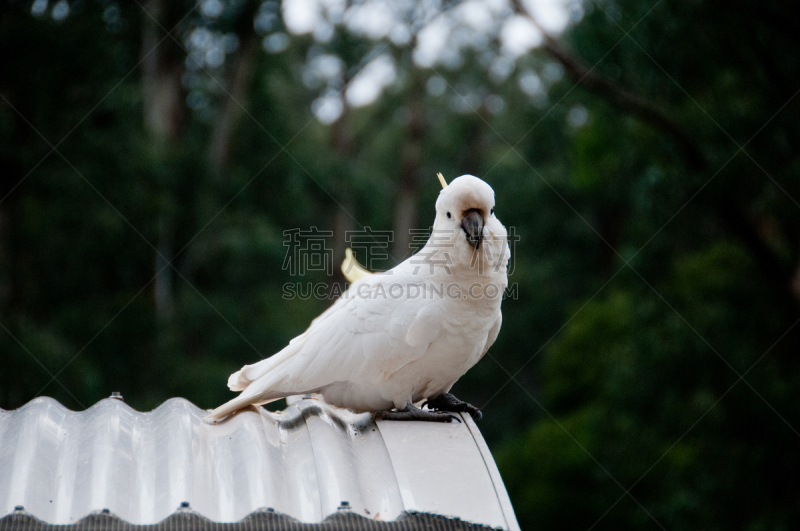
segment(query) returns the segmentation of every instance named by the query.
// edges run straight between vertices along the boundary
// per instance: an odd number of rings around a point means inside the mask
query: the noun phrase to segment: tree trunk
[[[427,126],[424,113],[423,101],[424,91],[424,82],[418,69],[413,69],[411,73],[412,77],[407,106],[410,115],[406,131],[406,138],[401,151],[399,179],[394,212],[394,237],[393,256],[398,263],[412,253],[411,242],[411,230],[418,228],[418,218],[416,206],[420,182],[420,167],[422,148],[422,140]]]
[[[165,167],[170,150],[174,145],[179,134],[184,112],[181,76],[183,68],[182,52],[169,37],[159,44],[165,28],[170,31],[178,21],[174,6],[165,0],[148,0],[143,14],[142,37],[142,90],[145,131],[148,137],[149,151],[157,165]],[[155,195],[165,197],[158,213],[156,251],[154,257],[155,280],[153,294],[157,317],[161,320],[168,319],[171,315],[174,299],[171,267],[166,266],[173,253],[172,245],[173,221],[169,207],[172,203],[170,191],[157,181],[155,185]]]
[[[219,175],[223,173],[227,166],[232,154],[233,141],[237,125],[246,111],[247,99],[250,87],[251,73],[258,49],[258,41],[253,22],[258,3],[250,2],[240,15],[237,25],[237,33],[240,37],[240,44],[237,56],[230,70],[230,78],[226,81],[224,102],[215,123],[210,142],[209,160],[212,170]]]
[[[347,232],[356,228],[352,213],[354,209],[351,195],[349,191],[348,176],[352,158],[354,156],[352,131],[350,129],[350,114],[342,93],[343,112],[338,120],[331,125],[331,144],[339,158],[339,175],[335,176],[334,182],[338,183],[333,191],[339,200],[332,222],[333,238],[333,274],[330,279],[330,283],[344,282],[344,277],[341,271],[340,265],[345,255],[345,250],[348,245],[346,238]]]

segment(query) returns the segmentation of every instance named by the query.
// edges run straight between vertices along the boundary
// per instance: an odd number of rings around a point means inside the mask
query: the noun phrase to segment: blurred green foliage
[[[0,408],[15,408],[42,394],[80,410],[117,390],[137,409],[148,410],[171,396],[183,396],[208,409],[232,397],[225,384],[228,373],[279,350],[331,302],[314,298],[285,300],[285,229],[390,228],[408,154],[420,142],[413,168],[422,179],[411,188],[422,228],[429,224],[437,190],[436,172],[479,175],[495,187],[498,217],[520,237],[512,258],[518,297],[504,301],[504,325],[495,347],[453,388],[456,395],[484,408],[483,432],[497,459],[523,529],[797,529],[800,426],[799,297],[800,97],[799,28],[790,5],[774,1],[587,1],[559,42],[591,71],[577,80],[544,46],[518,58],[510,75],[492,82],[478,50],[465,50],[460,65],[415,67],[410,48],[353,34],[337,26],[329,42],[295,34],[281,53],[265,53],[252,29],[253,13],[280,10],[272,2],[227,2],[219,18],[202,16],[191,2],[172,2],[162,19],[173,40],[135,3],[74,0],[65,19],[31,14],[32,2],[17,0],[0,9],[0,360]],[[324,88],[303,78],[309,61],[323,53],[339,55],[349,77],[381,46],[395,57],[399,77],[372,106],[348,109],[333,125],[320,124],[309,110]],[[152,49],[159,50],[156,72],[178,73],[180,95],[170,133],[157,132],[144,117],[153,97],[145,88]],[[190,68],[185,42],[200,27],[238,37],[238,47],[216,68]],[[623,91],[674,123],[680,135],[613,97]],[[224,159],[212,159],[226,113],[234,118]],[[417,89],[433,76],[447,81],[445,94]],[[525,92],[522,78],[535,72],[542,81],[542,93]],[[479,95],[475,109],[458,109],[458,94]],[[503,98],[501,112],[487,112],[487,95]],[[156,49],[144,46],[148,26],[160,41]],[[244,84],[235,84],[238,64],[248,66]],[[303,282],[337,281],[314,271]],[[592,88],[594,75],[606,80],[611,91]],[[419,132],[409,126],[419,108],[423,119]],[[496,36],[484,44],[488,51],[500,48]],[[394,254],[379,270],[403,258]]]

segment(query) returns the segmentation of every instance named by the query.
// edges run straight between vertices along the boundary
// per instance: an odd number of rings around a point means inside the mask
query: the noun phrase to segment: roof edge
[[[0,519],[0,529],[7,531],[90,531],[100,529],[115,529],[121,531],[159,531],[178,528],[189,529],[206,529],[211,526],[221,531],[249,531],[257,529],[304,531],[312,531],[326,529],[372,531],[435,529],[442,531],[494,531],[498,529],[453,518],[428,513],[412,512],[404,512],[397,520],[387,521],[373,519],[354,513],[348,507],[341,507],[340,512],[329,516],[319,523],[304,523],[287,515],[276,512],[270,508],[258,509],[237,522],[225,523],[214,522],[188,508],[182,507],[159,523],[142,525],[130,523],[107,511],[93,513],[72,524],[49,524],[18,507],[14,512]]]

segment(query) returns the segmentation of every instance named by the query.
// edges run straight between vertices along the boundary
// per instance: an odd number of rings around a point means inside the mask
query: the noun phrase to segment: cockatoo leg
[[[423,407],[426,406],[438,412],[467,412],[472,416],[473,420],[477,422],[482,419],[482,414],[480,410],[474,406],[460,400],[450,393],[443,393],[432,399],[430,399],[423,403]]]
[[[385,410],[377,411],[375,415],[376,420],[422,421],[443,422],[450,422],[454,420],[461,422],[457,417],[445,411],[441,411],[423,410],[411,404],[407,404],[402,410]]]

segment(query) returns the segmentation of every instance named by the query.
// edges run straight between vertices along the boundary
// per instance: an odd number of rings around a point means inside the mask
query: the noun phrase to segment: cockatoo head
[[[432,238],[438,238],[440,243],[445,243],[453,247],[453,263],[460,262],[474,263],[473,255],[479,251],[490,263],[503,258],[507,236],[506,229],[497,218],[494,211],[495,205],[494,191],[486,182],[472,175],[462,175],[442,189],[436,202],[436,215]]]

